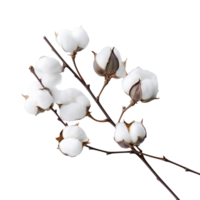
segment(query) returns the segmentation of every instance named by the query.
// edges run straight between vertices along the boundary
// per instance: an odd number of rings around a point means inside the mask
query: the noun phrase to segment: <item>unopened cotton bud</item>
[[[72,138],[68,138],[70,139],[63,139],[59,144],[59,148],[62,153],[69,156],[74,157],[78,155],[82,152],[82,148],[83,148],[82,144],[78,139]]]
[[[93,73],[97,76],[103,77],[107,75],[106,74],[110,75],[115,73],[119,68],[119,60],[116,56],[114,52],[115,47],[110,46],[112,45],[107,45],[103,47],[96,53],[95,51],[91,51],[89,52],[93,54],[94,59],[93,59],[91,64]]]

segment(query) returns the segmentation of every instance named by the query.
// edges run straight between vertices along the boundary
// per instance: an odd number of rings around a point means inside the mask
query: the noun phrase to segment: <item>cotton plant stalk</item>
[[[182,199],[176,193],[163,179],[152,167],[149,162],[144,156],[171,164],[177,166],[185,172],[189,172],[200,176],[200,172],[196,171],[169,159],[164,155],[160,157],[149,154],[145,154],[141,146],[148,138],[148,131],[144,123],[144,118],[141,118],[140,122],[138,122],[141,132],[140,136],[134,135],[134,130],[133,132],[129,131],[132,127],[136,130],[136,123],[134,127],[133,125],[138,120],[133,120],[129,122],[125,122],[125,118],[122,117],[135,105],[137,105],[140,103],[146,103],[161,99],[160,97],[156,97],[153,91],[147,94],[142,94],[142,84],[145,85],[145,80],[146,74],[141,71],[141,75],[137,81],[135,77],[135,83],[127,84],[124,94],[127,96],[131,97],[127,106],[120,106],[120,112],[117,123],[123,124],[124,129],[127,130],[130,135],[133,139],[132,144],[130,141],[120,140],[120,138],[114,138],[114,142],[123,142],[129,146],[129,150],[113,151],[104,150],[89,145],[92,144],[91,140],[86,137],[84,142],[82,139],[82,146],[88,150],[92,150],[103,153],[106,155],[119,154],[126,154],[133,155],[143,162],[145,166],[148,170],[155,178],[162,187],[169,193],[172,198],[177,199]],[[74,46],[75,50],[70,52],[65,53],[72,59],[72,66],[69,64],[56,48],[55,46],[47,36],[42,36],[41,38],[44,43],[48,46],[51,53],[58,58],[62,65],[63,69],[67,70],[72,76],[83,88],[91,98],[104,117],[102,121],[93,117],[93,119],[103,123],[108,123],[114,129],[117,127],[116,122],[108,112],[92,89],[92,84],[87,82],[87,81],[82,74],[77,64],[77,59],[75,59],[80,51],[84,49],[78,42],[82,41],[76,38],[76,44],[81,46]],[[127,63],[127,59],[123,61],[119,59],[118,62],[115,61],[110,64],[108,70],[104,70],[108,68],[106,68],[99,70],[102,75],[105,75],[107,79],[120,80],[116,73],[119,68],[118,64]],[[63,122],[58,113],[58,109],[52,104],[49,108],[50,112],[51,112],[55,115],[57,120],[64,128],[68,126],[73,126],[68,122]],[[30,74],[40,82],[43,87],[41,79],[38,78],[32,65],[27,68]],[[54,141],[59,142],[65,139],[62,134],[63,128],[59,133],[54,139]],[[111,57],[111,54],[107,54],[107,58],[115,58],[119,58],[119,54]],[[79,133],[74,131],[74,136],[81,141],[82,136],[79,139]],[[21,93],[20,92],[20,96],[26,100],[28,96]],[[114,52],[114,48],[108,48],[112,54]],[[92,112],[88,110],[88,117],[92,116]],[[75,126],[79,126],[82,124],[80,122],[74,124]],[[99,90],[102,96],[103,89]],[[144,100],[141,98],[145,96],[143,95],[147,95]],[[152,86],[156,84],[151,82]],[[125,76],[127,76],[129,74],[125,73]],[[81,144],[78,141],[77,144]],[[98,67],[102,66],[104,65],[100,65]],[[108,74],[103,74],[106,72]],[[110,66],[114,66],[113,68]]]

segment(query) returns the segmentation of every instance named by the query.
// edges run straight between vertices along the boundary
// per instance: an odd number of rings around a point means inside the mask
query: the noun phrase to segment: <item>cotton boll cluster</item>
[[[77,121],[85,118],[87,114],[87,107],[91,106],[92,105],[92,101],[90,97],[82,90],[79,89],[75,87],[67,87],[69,88],[62,89],[59,94],[58,90],[57,92],[59,95],[59,99],[60,97],[59,103],[62,104],[60,108],[58,109],[58,113],[61,119],[66,122],[75,122]],[[56,89],[54,89],[53,93],[55,94]]]
[[[112,133],[112,137],[113,135],[115,139],[115,141],[119,142],[123,140],[131,145],[136,144],[139,136],[142,138],[144,138],[145,137],[147,132],[146,131],[140,120],[135,120],[135,122],[131,124],[131,125],[128,130],[126,123],[125,125],[123,119],[122,121],[117,123],[115,128]]]
[[[89,38],[87,33],[82,27],[78,27],[72,30],[73,31],[67,30],[62,30],[57,33],[56,34],[56,40],[58,44],[62,47],[65,52],[76,53],[79,51],[83,50],[87,46],[89,42]]]
[[[62,72],[62,67],[60,63],[55,59],[50,57],[42,57],[37,61],[35,70],[38,77],[42,79],[42,82],[45,87],[50,88],[54,87],[62,82],[62,77],[60,73]]]
[[[62,131],[61,132],[59,137],[57,138],[56,138],[59,143],[59,145],[58,147],[63,154],[72,157],[74,157],[80,154],[81,153],[84,146],[89,143],[89,140],[86,135],[83,129],[78,126],[66,126],[64,130]]]
[[[54,100],[50,92],[47,88],[42,88],[38,81],[35,81],[29,86],[28,91],[28,95],[24,96],[25,98],[24,107],[26,111],[30,114],[36,115],[40,113],[41,112],[45,112],[43,111],[48,110],[53,103]]]
[[[141,82],[142,100],[144,100],[157,97],[159,93],[160,83],[159,77],[157,73],[152,71],[148,69],[145,69],[141,66],[137,66],[134,68],[130,69],[127,76],[123,78],[120,82],[120,89],[127,94],[131,96],[129,93],[130,90],[132,86],[140,80]]]

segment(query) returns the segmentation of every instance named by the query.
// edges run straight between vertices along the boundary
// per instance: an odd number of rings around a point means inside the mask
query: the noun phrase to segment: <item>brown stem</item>
[[[87,115],[87,116],[94,120],[94,121],[99,122],[108,122],[108,121],[107,117],[105,120],[98,120],[93,117],[89,111]]]
[[[101,86],[96,95],[96,98],[100,100],[100,99],[105,91],[105,89],[109,86],[112,81],[112,79],[108,77],[110,76],[106,75],[106,77],[102,77],[102,82]]]
[[[81,80],[85,83],[87,83],[87,82],[80,69],[77,62],[77,57],[74,55],[70,55],[69,59],[70,57],[72,64],[72,66],[76,71]]]
[[[69,126],[67,125],[69,124],[65,123],[64,122],[60,117],[58,114],[56,109],[53,109],[53,107],[49,108],[55,113],[58,118],[58,122],[59,121],[65,126]]]
[[[71,66],[64,58],[56,48],[55,46],[50,39],[46,35],[42,35],[41,39],[49,48],[50,52],[52,52],[52,54],[58,58],[63,65],[69,72],[69,73],[73,74],[72,76],[75,80],[79,82],[79,83],[84,89],[92,99],[95,104],[101,113],[107,118],[108,118],[108,124],[113,128],[115,127],[116,123],[112,116],[110,116],[106,109],[103,105],[97,98],[96,100],[96,96],[93,90],[92,89],[92,84],[87,83],[83,82],[83,81],[73,69]],[[158,181],[158,182],[173,198],[173,195],[175,199],[181,199],[169,185],[162,179],[161,179],[159,174],[158,173],[144,156],[142,156],[136,153],[134,153],[134,156],[138,158],[140,162],[144,164],[145,166]]]
[[[120,112],[117,118],[117,122],[118,122],[122,121],[120,120],[123,119],[126,113],[134,106],[139,104],[138,101],[137,101],[130,99],[129,98],[128,103],[126,106],[121,105],[123,106],[120,106]]]

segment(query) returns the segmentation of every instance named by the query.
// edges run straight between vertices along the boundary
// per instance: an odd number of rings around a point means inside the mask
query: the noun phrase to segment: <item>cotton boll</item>
[[[75,39],[72,35],[72,31],[66,30],[62,30],[64,31],[61,31],[58,33],[56,39],[57,37],[57,40],[58,44],[62,47],[64,51],[73,53],[76,49],[77,50],[78,45],[76,40]]]
[[[136,143],[138,139],[138,137],[144,138],[146,135],[146,131],[142,124],[140,123],[142,122],[135,122],[131,125],[130,129],[130,133],[131,141],[134,145],[135,141]]]
[[[60,74],[53,74],[51,75],[45,74],[42,79],[42,82],[45,87],[50,88],[55,87],[57,85],[61,83],[62,79],[62,75]]]
[[[127,143],[131,143],[131,140],[130,135],[126,126],[122,121],[120,124],[119,122],[116,126],[114,136],[115,140],[118,142],[123,140]]]
[[[37,68],[38,72],[44,73],[42,74],[52,74],[61,73],[62,71],[62,67],[60,63],[55,59],[50,57],[43,57],[39,59],[36,64],[36,70]]]
[[[28,96],[30,97],[31,96],[35,96],[35,93],[41,88],[43,88],[39,82],[37,81],[35,81],[31,83],[28,88]]]
[[[70,139],[63,139],[59,144],[59,148],[61,151],[62,152],[67,155],[73,157],[77,156],[78,155],[82,152],[82,144],[78,139],[72,138],[68,138]]]
[[[104,48],[96,55],[96,60],[98,64],[101,68],[105,70],[107,63],[111,53],[111,48],[108,46]]]
[[[25,110],[30,114],[36,115],[37,113],[37,111],[36,102],[34,98],[29,97],[26,101],[25,99],[24,106]]]
[[[45,90],[38,90],[35,96],[37,105],[38,106],[41,108],[46,109],[48,109],[53,102],[53,98],[50,94],[49,91],[48,91],[44,89]]]
[[[142,99],[144,100],[152,98],[153,92],[153,87],[154,87],[153,83],[150,79],[146,79],[141,82],[142,95]]]
[[[81,119],[86,116],[87,113],[86,108],[86,107],[77,103],[71,103],[67,105],[62,105],[60,108],[60,116],[63,120],[68,121],[72,121]]]
[[[75,40],[76,40],[78,47],[82,48],[83,49],[87,47],[85,46],[87,46],[89,42],[89,38],[87,33],[82,27],[78,27],[76,28],[72,31],[72,35]]]
[[[75,102],[80,104],[81,105],[86,106],[84,107],[89,107],[90,106],[90,102],[88,98],[86,96],[82,95],[77,97],[76,96]]]
[[[156,75],[151,72],[147,70],[142,70],[141,74],[142,72],[142,79],[156,79],[157,81],[157,79]],[[140,69],[141,69],[141,68],[140,67]]]

